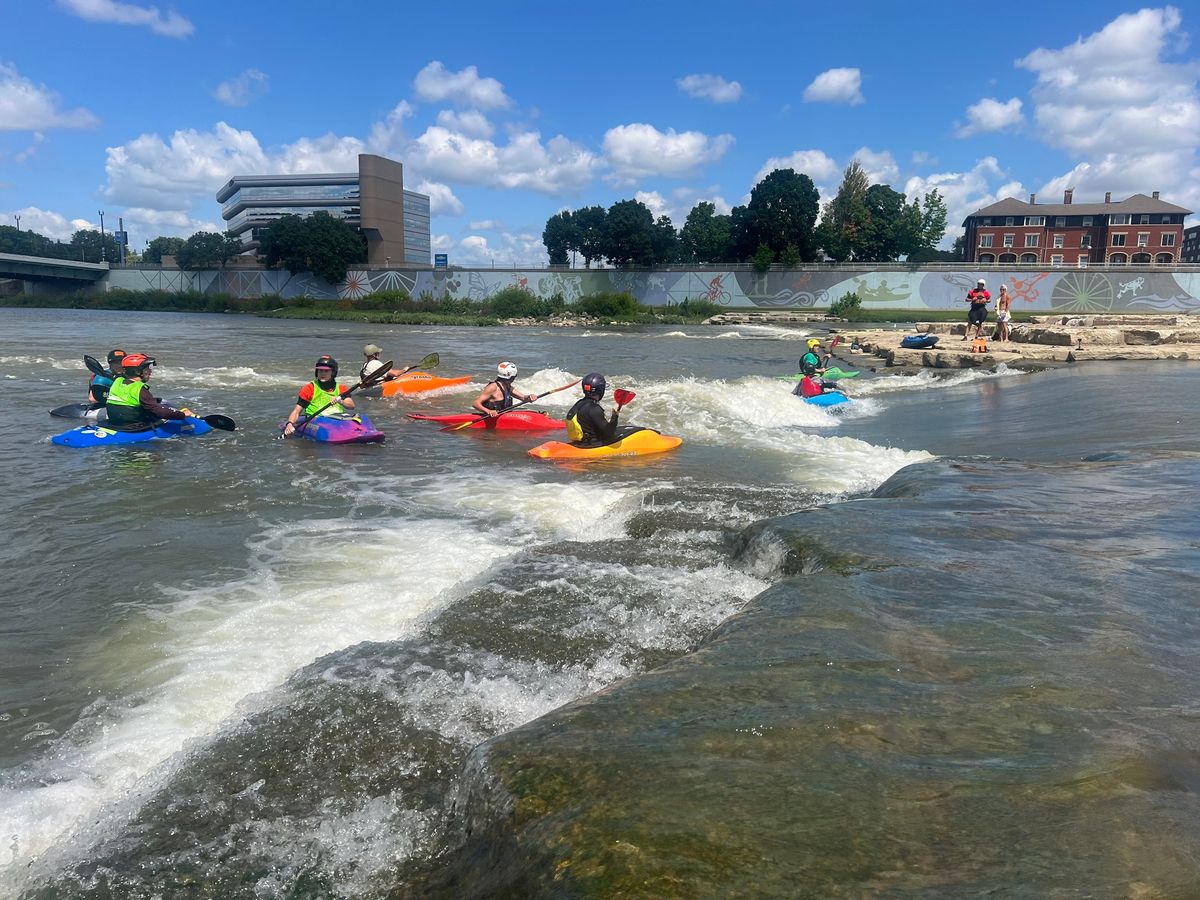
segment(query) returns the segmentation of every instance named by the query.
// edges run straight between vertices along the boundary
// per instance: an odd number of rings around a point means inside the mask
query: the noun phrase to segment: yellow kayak
[[[680,437],[662,434],[651,429],[639,429],[610,444],[593,447],[582,447],[569,443],[557,441],[549,441],[532,448],[527,452],[531,457],[543,459],[566,460],[589,460],[650,455],[670,451],[681,445],[683,441]]]

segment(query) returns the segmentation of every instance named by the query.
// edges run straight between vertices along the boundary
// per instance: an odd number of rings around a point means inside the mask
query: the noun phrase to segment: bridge
[[[75,282],[83,284],[93,284],[99,281],[108,273],[110,268],[108,263],[92,263],[6,253],[0,253],[0,279],[15,279],[29,281],[40,281],[45,280]]]

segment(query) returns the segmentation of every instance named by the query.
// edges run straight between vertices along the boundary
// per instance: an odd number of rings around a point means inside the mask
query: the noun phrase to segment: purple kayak
[[[366,415],[357,415],[350,417],[339,417],[319,416],[314,419],[302,430],[298,426],[294,436],[331,444],[364,443],[384,442],[385,434],[377,429]]]

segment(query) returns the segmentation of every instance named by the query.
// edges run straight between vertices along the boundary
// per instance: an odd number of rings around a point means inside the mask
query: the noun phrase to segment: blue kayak
[[[59,446],[80,448],[135,444],[170,438],[203,435],[213,430],[212,426],[198,418],[190,417],[184,420],[168,420],[152,428],[134,431],[121,431],[101,425],[85,425],[52,437],[50,442]]]
[[[804,402],[814,405],[823,406],[833,406],[842,404],[850,401],[850,398],[843,394],[836,392],[828,392],[811,397],[803,398]]]

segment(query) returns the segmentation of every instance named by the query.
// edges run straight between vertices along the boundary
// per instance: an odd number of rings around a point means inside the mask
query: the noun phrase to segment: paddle
[[[335,399],[321,407],[311,415],[306,417],[294,430],[294,434],[300,434],[308,424],[325,410],[336,404],[360,388],[372,386],[386,380],[394,362],[390,360],[370,374],[361,378],[359,382]],[[417,365],[424,365],[429,358],[428,356]],[[430,354],[430,356],[436,358],[437,354]],[[280,438],[287,437],[281,433]]]
[[[201,417],[195,416],[217,430],[232,432],[236,430],[236,422],[228,416],[217,414],[212,414]],[[108,377],[108,373],[99,362],[93,357],[86,354],[83,358],[87,368],[95,374]],[[93,407],[99,409],[103,404]]]
[[[84,355],[83,359],[87,368],[94,374],[101,376],[108,377],[109,373],[105,369],[100,362],[90,355]]]
[[[636,392],[620,389],[615,389],[613,395],[616,405],[616,412],[619,412],[622,407],[633,401],[636,396]]]
[[[444,427],[440,430],[444,432],[453,432],[468,427],[486,419],[492,419],[497,418],[522,406],[535,401],[531,400],[525,400],[517,403],[508,409],[499,411],[495,417],[485,415],[481,415],[476,419],[463,423]],[[580,383],[580,379],[570,383],[547,391],[537,396],[538,399],[557,392],[568,389]]]
[[[398,376],[390,376],[390,369],[391,363],[388,364],[389,374],[383,380],[388,381],[393,380],[415,369],[421,369],[436,368],[440,363],[440,358],[438,353],[434,352],[429,354],[416,364],[405,367]]]

